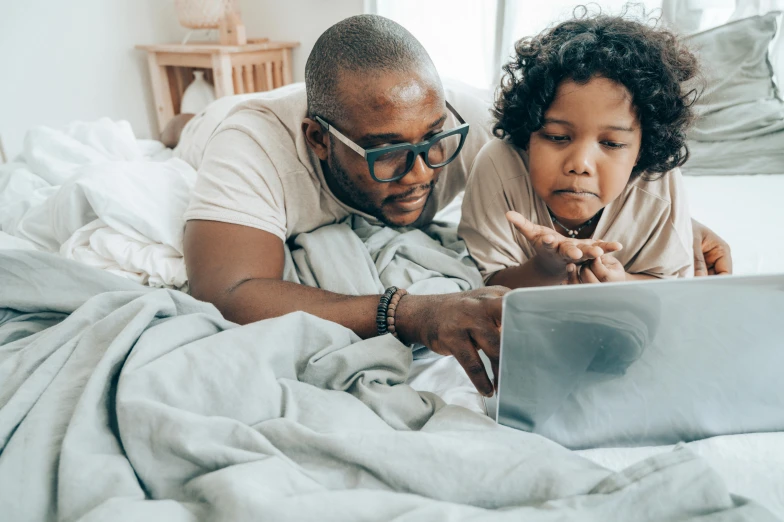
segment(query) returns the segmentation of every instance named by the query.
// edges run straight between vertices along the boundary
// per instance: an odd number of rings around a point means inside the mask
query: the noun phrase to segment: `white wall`
[[[61,125],[74,120],[91,120],[105,116],[129,121],[138,137],[151,137],[156,134],[155,113],[150,88],[145,53],[133,49],[136,44],[178,42],[188,32],[178,24],[172,0],[0,0],[0,134],[7,154],[12,157],[21,151],[25,130],[36,125]],[[313,43],[326,28],[343,18],[363,12],[363,0],[239,0],[248,36],[302,42],[293,54],[294,80],[304,80],[304,65]]]
[[[12,156],[20,151],[25,130],[36,125],[60,125],[76,119],[90,120],[105,116],[115,119],[127,119],[140,136],[149,137],[153,130],[154,108],[151,96],[145,54],[133,49],[136,44],[179,40],[186,32],[177,23],[172,0],[0,0],[0,62],[3,68],[0,83],[0,130],[7,154]]]
[[[326,29],[344,18],[363,13],[364,5],[362,0],[240,0],[243,21],[246,27],[248,36],[262,36],[281,41],[299,41],[301,46],[293,51],[293,68],[295,81],[304,81],[304,71],[306,60],[316,40]]]

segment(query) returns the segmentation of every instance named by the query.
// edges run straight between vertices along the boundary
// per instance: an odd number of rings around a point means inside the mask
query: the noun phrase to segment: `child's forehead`
[[[622,84],[603,77],[596,77],[583,84],[570,79],[562,81],[557,88],[555,96],[546,113],[563,113],[573,118],[585,116],[595,119],[604,116],[611,118],[625,117],[631,120],[636,120],[637,116],[632,96],[628,89]]]

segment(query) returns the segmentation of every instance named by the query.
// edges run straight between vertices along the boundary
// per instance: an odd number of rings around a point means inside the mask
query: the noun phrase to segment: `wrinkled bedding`
[[[345,328],[300,312],[240,327],[223,319],[213,307],[176,291],[150,288],[49,254],[11,249],[0,253],[0,495],[0,511],[10,519],[125,520],[469,520],[776,520],[762,504],[731,494],[722,478],[691,450],[680,446],[615,473],[538,436],[497,426],[489,418],[405,385],[413,359],[411,350],[388,335],[363,342]]]

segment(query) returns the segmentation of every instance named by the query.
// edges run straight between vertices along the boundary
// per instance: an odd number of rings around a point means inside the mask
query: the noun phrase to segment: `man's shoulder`
[[[236,128],[262,139],[266,136],[273,139],[280,139],[288,137],[293,141],[294,137],[299,133],[301,123],[307,112],[307,102],[304,84],[300,83],[246,97],[234,104],[222,120],[215,132],[219,132],[226,128]]]
[[[294,85],[261,94],[244,100],[231,109],[212,135],[211,140],[219,140],[218,136],[239,132],[250,139],[220,140],[223,146],[217,152],[222,155],[230,155],[240,152],[248,156],[259,155],[266,156],[278,177],[301,176],[314,171],[314,160],[301,131],[301,123],[306,114],[307,106],[304,84]],[[236,142],[236,147],[245,149],[232,151],[231,142]]]

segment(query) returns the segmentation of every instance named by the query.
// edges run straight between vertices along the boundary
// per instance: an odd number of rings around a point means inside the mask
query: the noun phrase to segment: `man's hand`
[[[466,292],[441,295],[424,296],[408,295],[403,297],[398,305],[396,313],[396,328],[402,342],[409,344],[417,342],[425,345],[435,352],[444,355],[453,355],[462,366],[477,389],[484,396],[492,396],[495,386],[490,381],[478,352],[482,350],[488,356],[496,380],[498,375],[498,359],[500,351],[500,332],[503,295],[509,290],[505,287],[493,286]]]
[[[589,284],[615,282],[622,282],[627,280],[627,275],[622,264],[614,257],[610,255],[604,255],[580,266],[571,264],[567,267],[568,277],[568,284]]]
[[[712,230],[695,220],[692,220],[693,228],[694,261],[695,275],[697,277],[711,275],[728,275],[732,274],[732,262],[730,246]]]
[[[534,224],[517,212],[511,211],[506,214],[507,218],[515,227],[529,242],[536,252],[536,260],[541,270],[550,275],[563,275],[565,280],[567,276],[566,267],[570,264],[581,265],[587,262],[598,258],[605,254],[621,250],[622,246],[619,242],[607,242],[588,239],[582,240],[568,238],[547,227]]]

